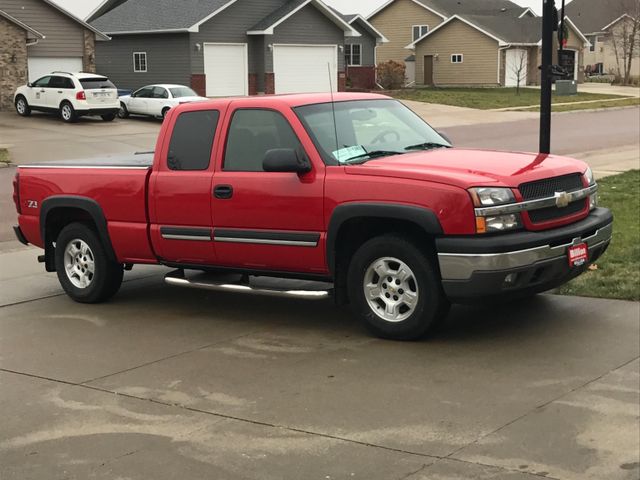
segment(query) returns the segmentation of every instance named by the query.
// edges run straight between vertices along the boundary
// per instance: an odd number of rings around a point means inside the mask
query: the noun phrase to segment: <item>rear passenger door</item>
[[[47,89],[47,105],[49,108],[58,109],[63,100],[66,98],[69,91],[74,89],[74,85],[72,80],[66,77],[56,76],[52,76]]]
[[[177,116],[169,117],[166,131],[171,133],[169,138],[164,138],[159,153],[159,160],[154,167],[149,186],[149,207],[152,244],[157,255],[167,263],[195,265],[209,265],[217,262],[212,239],[211,210],[212,195],[211,185],[214,166],[212,158],[217,148],[217,139],[216,132],[221,113],[219,109],[211,107],[206,110],[195,110],[183,111]]]
[[[269,107],[273,102],[266,101],[262,107],[254,99],[250,102],[239,100],[232,103],[226,118],[219,162],[213,181],[214,195],[212,212],[214,229],[214,243],[220,265],[257,270],[277,270],[287,272],[326,273],[323,210],[324,165],[315,152],[303,127],[289,106],[276,110]],[[270,172],[263,171],[262,163],[267,151],[274,149],[294,149],[311,160],[312,170],[305,174]]]

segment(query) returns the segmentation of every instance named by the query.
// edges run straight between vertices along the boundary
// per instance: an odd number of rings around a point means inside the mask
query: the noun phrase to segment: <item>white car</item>
[[[181,85],[163,84],[157,85],[149,85],[141,88],[135,91],[130,95],[120,96],[120,109],[118,115],[121,118],[127,118],[130,114],[150,116],[160,118],[164,118],[167,112],[172,108],[180,104],[208,99],[198,96],[191,88]]]
[[[52,73],[18,88],[14,96],[14,102],[17,113],[22,116],[29,116],[33,110],[59,114],[63,121],[70,123],[77,121],[80,116],[86,116],[90,115],[101,116],[104,121],[114,121],[120,107],[116,86],[108,78],[100,75],[85,73],[51,72]]]

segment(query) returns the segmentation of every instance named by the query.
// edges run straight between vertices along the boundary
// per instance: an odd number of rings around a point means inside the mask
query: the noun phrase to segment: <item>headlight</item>
[[[507,204],[515,202],[515,198],[511,189],[507,188],[480,187],[470,189],[469,191],[476,207],[486,207]]]
[[[592,171],[591,168],[587,168],[587,169],[584,174],[584,177],[588,184],[590,186],[594,184],[595,184],[595,179]]]
[[[475,207],[479,208],[504,205],[517,202],[511,189],[507,188],[483,187],[469,189]],[[516,229],[522,227],[522,223],[520,213],[496,216],[488,216],[476,215],[476,229],[477,233],[490,233],[506,231]]]

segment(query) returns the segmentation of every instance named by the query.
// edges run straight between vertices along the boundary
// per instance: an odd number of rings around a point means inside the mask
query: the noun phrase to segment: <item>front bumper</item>
[[[613,216],[608,209],[598,208],[582,221],[563,227],[541,232],[522,232],[482,237],[444,237],[436,240],[440,270],[445,293],[453,301],[461,301],[484,297],[511,295],[518,293],[537,293],[558,287],[584,272],[586,268],[603,254],[610,242],[613,229]],[[589,261],[581,267],[570,267],[567,257],[568,247],[580,243],[586,243],[589,251]]]

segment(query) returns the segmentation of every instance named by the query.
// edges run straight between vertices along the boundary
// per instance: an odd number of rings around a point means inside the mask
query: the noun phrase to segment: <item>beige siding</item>
[[[377,47],[377,64],[392,60],[404,63],[404,59],[411,55],[412,51],[404,48],[413,41],[412,34],[412,25],[429,25],[431,30],[444,21],[441,17],[432,13],[428,10],[417,5],[412,0],[396,0],[395,2],[368,20],[390,41]]]
[[[424,55],[434,55],[434,81],[436,85],[498,85],[498,42],[466,24],[458,20],[454,20],[421,42],[416,47],[416,84],[424,84]],[[451,54],[464,54],[463,63],[457,64],[451,63]]]
[[[83,26],[46,3],[40,0],[1,0],[0,5],[1,9],[43,34],[46,38],[39,41],[37,45],[29,47],[29,57],[82,57],[84,48]]]

